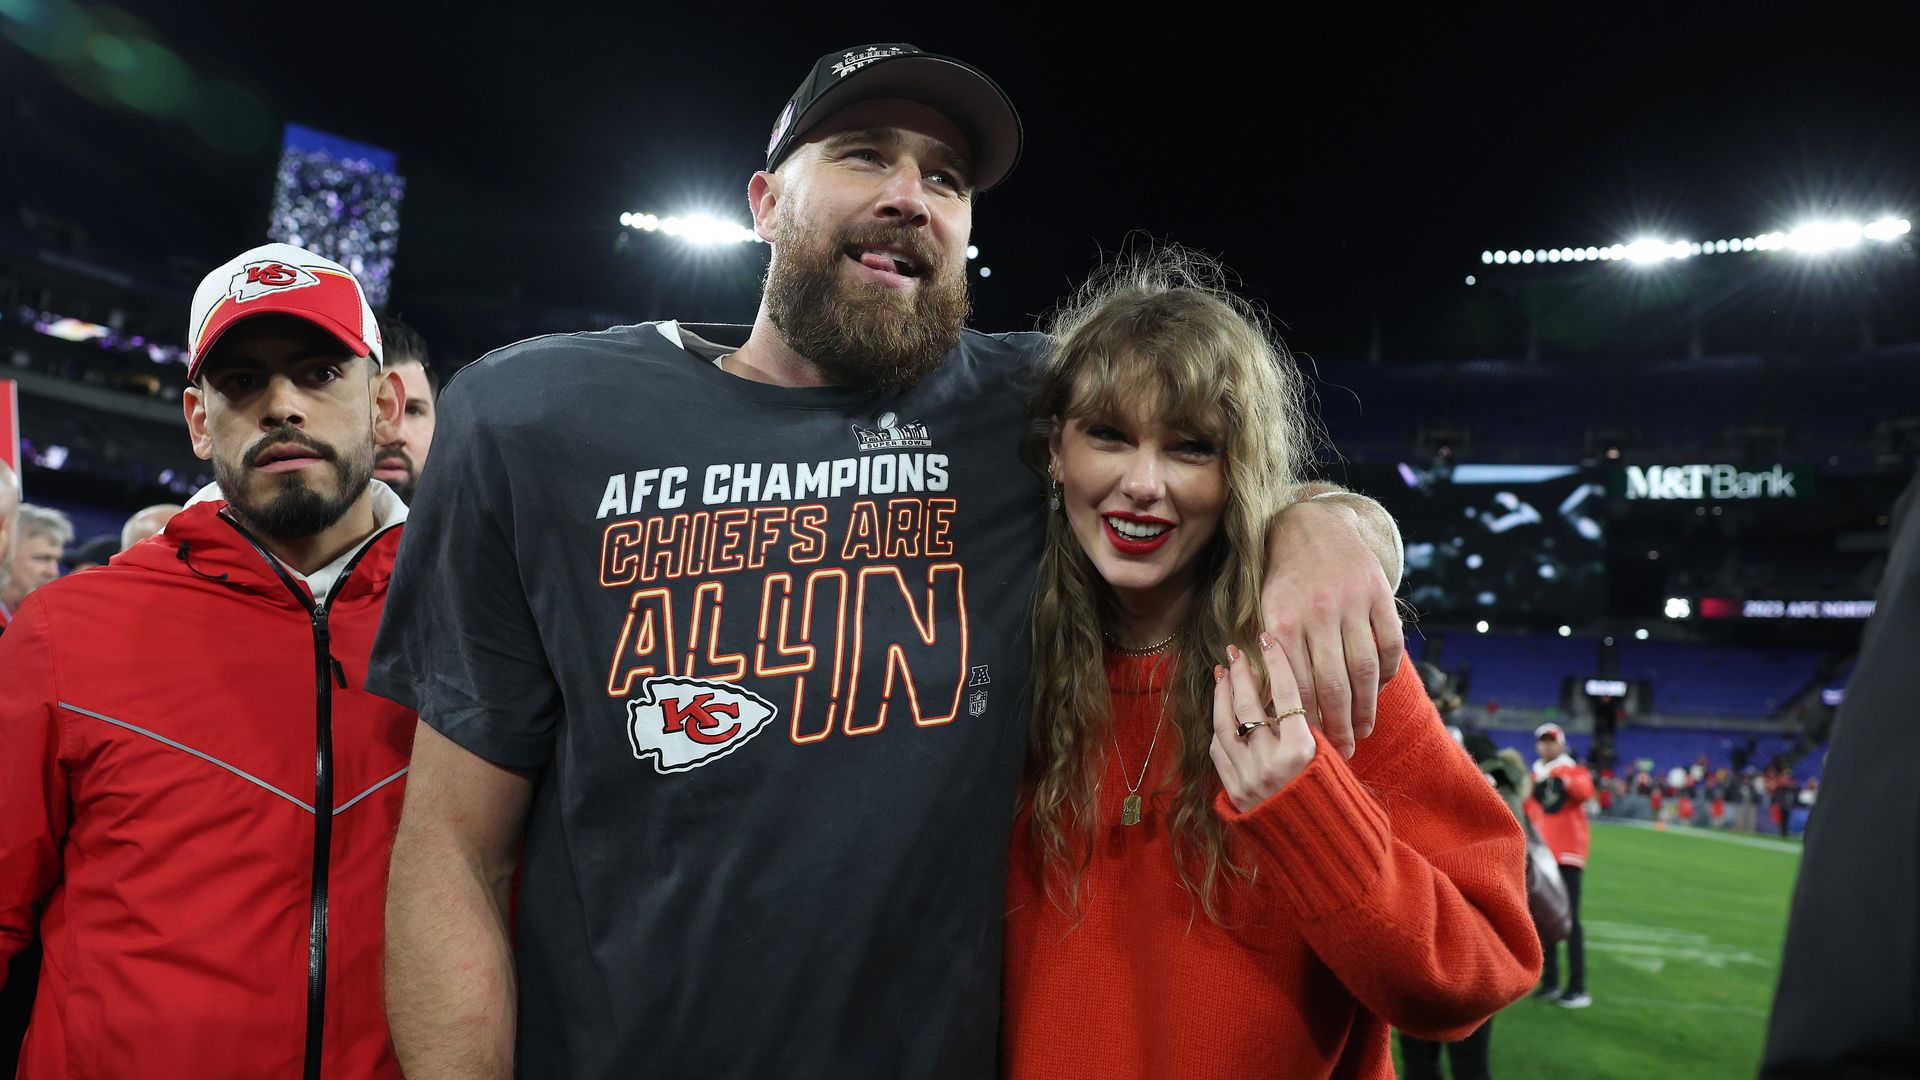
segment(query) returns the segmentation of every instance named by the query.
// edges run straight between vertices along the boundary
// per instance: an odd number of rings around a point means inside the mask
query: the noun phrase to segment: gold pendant
[[[1141,797],[1137,794],[1129,794],[1123,801],[1123,810],[1121,820],[1123,825],[1138,825],[1141,820]]]

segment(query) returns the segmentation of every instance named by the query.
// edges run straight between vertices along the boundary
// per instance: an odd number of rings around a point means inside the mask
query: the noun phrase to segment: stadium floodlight
[[[1628,260],[1638,265],[1650,265],[1663,261],[1668,257],[1669,247],[1667,242],[1650,238],[1641,238],[1627,245],[1626,252]]]
[[[1862,248],[1870,242],[1887,243],[1911,234],[1912,227],[1910,219],[1888,216],[1865,223],[1849,219],[1821,219],[1801,223],[1786,231],[1769,231],[1752,236],[1703,241],[1641,237],[1628,242],[1596,247],[1550,248],[1482,251],[1481,262],[1487,265],[1503,265],[1601,261],[1605,262],[1624,261],[1644,267],[1706,255],[1756,252],[1788,252],[1810,256],[1823,256]]]
[[[983,265],[979,270],[979,276],[982,278],[990,278],[992,274],[991,268]]]
[[[628,212],[621,215],[620,222],[623,226],[641,231],[665,233],[691,245],[702,247],[739,243],[762,242],[754,230],[707,214],[696,214],[685,217],[655,215],[651,213]]]
[[[1635,639],[1643,641],[1648,640],[1650,634],[1648,630],[1644,628],[1637,628],[1634,633]]]
[[[973,260],[979,258],[980,250],[976,245],[969,245],[965,251],[965,255],[968,260]]]
[[[1863,233],[1866,238],[1878,241],[1887,241],[1911,232],[1911,222],[1907,219],[1884,218],[1870,223],[1863,227]]]
[[[1786,236],[1789,247],[1806,254],[1820,254],[1855,247],[1863,240],[1862,227],[1855,222],[1841,220],[1807,222],[1796,227]]]
[[[1476,628],[1477,632],[1484,634],[1488,632],[1490,628],[1489,623],[1485,620],[1479,620],[1476,624]]]
[[[1664,612],[1669,619],[1680,620],[1690,618],[1692,613],[1690,601],[1682,597],[1670,597],[1665,601]]]
[[[1572,630],[1570,626],[1564,624],[1558,627],[1558,635],[1564,638],[1571,636]]]

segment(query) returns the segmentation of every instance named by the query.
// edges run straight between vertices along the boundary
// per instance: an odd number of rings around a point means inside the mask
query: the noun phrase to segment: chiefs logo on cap
[[[628,702],[628,733],[636,759],[651,758],[660,774],[694,769],[731,753],[759,733],[778,712],[767,700],[736,685],[675,676],[657,676],[644,680],[642,696]]]
[[[307,269],[276,260],[266,260],[247,264],[230,279],[228,294],[238,303],[244,303],[270,293],[313,286],[320,284],[320,279]]]

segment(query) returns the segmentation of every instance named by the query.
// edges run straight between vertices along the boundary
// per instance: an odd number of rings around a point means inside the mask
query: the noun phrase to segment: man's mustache
[[[254,467],[260,456],[273,447],[286,443],[297,445],[311,451],[328,462],[336,460],[338,455],[332,446],[309,436],[295,428],[281,428],[264,436],[249,448],[244,459],[249,467]]]

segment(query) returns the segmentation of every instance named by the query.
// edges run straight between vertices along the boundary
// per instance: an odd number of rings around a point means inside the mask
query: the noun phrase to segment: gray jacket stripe
[[[62,701],[59,706],[72,712],[82,714],[145,736],[206,761],[230,772],[298,806],[309,813],[314,813],[314,807],[283,790],[213,756],[141,727]],[[391,776],[381,784],[392,781]]]
[[[402,768],[393,774],[379,781],[363,792],[333,810],[333,814],[336,816],[360,801],[403,776],[409,771],[410,766]]]

